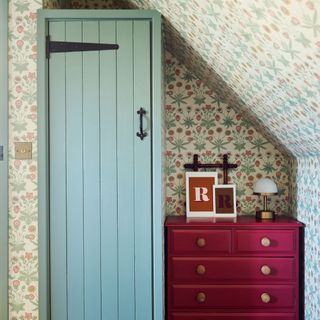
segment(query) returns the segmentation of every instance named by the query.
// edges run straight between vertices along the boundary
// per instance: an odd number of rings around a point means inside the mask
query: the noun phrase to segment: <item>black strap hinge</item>
[[[50,58],[50,53],[58,53],[75,52],[92,51],[111,50],[115,50],[119,49],[119,45],[117,44],[113,44],[91,43],[74,42],[60,41],[52,41],[50,40],[50,36],[46,36],[46,58]]]

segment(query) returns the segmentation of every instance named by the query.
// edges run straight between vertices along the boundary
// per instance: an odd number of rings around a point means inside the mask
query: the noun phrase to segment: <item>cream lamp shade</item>
[[[266,195],[277,194],[278,190],[277,186],[274,181],[268,178],[261,178],[263,179],[259,179],[255,184],[253,188],[253,193],[255,194],[262,195]]]
[[[278,190],[277,186],[274,181],[268,178],[263,178],[258,180],[255,184],[253,188],[253,192],[254,194],[263,196],[263,200],[264,206],[263,210],[260,210],[256,212],[256,218],[259,219],[274,219],[275,217],[274,211],[268,209],[267,204],[267,196],[277,194]]]

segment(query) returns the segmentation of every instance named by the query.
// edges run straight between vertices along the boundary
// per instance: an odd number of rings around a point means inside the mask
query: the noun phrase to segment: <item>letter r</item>
[[[204,187],[196,187],[194,188],[195,190],[195,201],[198,202],[203,201],[208,202],[209,200],[208,195],[207,197],[208,189]]]

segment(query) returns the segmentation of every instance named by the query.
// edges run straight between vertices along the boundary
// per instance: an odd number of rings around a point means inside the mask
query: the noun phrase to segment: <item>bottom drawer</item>
[[[295,287],[291,285],[216,285],[190,286],[192,285],[174,285],[173,288],[172,304],[173,308],[199,308],[203,309],[210,308],[250,308],[268,309],[281,308],[293,308],[296,302],[295,291]]]
[[[276,313],[272,314],[260,313],[261,314],[255,313],[233,313],[227,314],[223,313],[214,313],[216,314],[208,313],[172,313],[168,320],[296,320],[295,313]]]

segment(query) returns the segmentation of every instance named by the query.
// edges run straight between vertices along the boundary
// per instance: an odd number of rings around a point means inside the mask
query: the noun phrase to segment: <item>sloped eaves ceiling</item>
[[[191,71],[201,79],[228,104],[253,122],[261,132],[282,151],[290,155],[301,156],[320,155],[320,0],[140,0],[80,0],[71,2],[77,7],[77,3],[85,1],[91,8],[105,3],[108,8],[126,8],[155,9],[162,13],[164,20],[164,32],[166,48]]]
[[[237,112],[242,112],[253,121],[268,138],[282,149],[296,156],[320,155],[320,1],[292,0],[147,0],[131,0],[126,5],[133,7],[148,9],[157,9],[164,17],[164,29],[166,48],[172,53],[211,88],[222,96]]]

